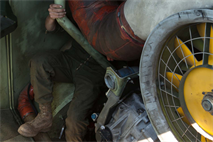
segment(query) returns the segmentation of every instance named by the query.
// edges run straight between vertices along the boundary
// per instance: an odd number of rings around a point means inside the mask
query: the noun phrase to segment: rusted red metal
[[[22,119],[23,119],[28,115],[34,113],[35,113],[31,105],[28,97],[28,92],[27,94],[28,90],[28,84],[22,91],[19,96],[18,101],[18,110],[20,114]],[[31,84],[29,92],[30,98],[32,101],[34,98],[33,88]]]
[[[136,36],[127,22],[124,15],[124,1],[121,5],[117,1],[105,0],[97,1],[99,0],[83,1],[79,1],[73,0],[68,2],[74,19],[79,27],[81,31],[90,44],[98,51],[106,56],[111,58],[115,60],[120,60],[129,61],[134,60],[140,58],[140,57],[144,43],[145,42]]]

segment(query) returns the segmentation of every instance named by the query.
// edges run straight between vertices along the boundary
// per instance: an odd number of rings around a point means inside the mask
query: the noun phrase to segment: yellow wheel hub
[[[201,68],[196,68],[191,71],[187,76],[185,80],[183,90],[185,103],[188,110],[191,116],[198,125],[209,134],[213,135],[213,115],[212,115],[203,108],[202,103],[201,105],[204,95],[205,95],[204,92],[211,92],[211,91],[213,88],[213,70],[208,68],[200,67]]]

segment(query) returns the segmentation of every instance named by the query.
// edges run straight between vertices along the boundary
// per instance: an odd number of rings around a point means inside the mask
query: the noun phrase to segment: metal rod
[[[204,40],[203,49],[203,64],[208,64],[208,55],[205,54],[205,52],[209,52],[209,44],[210,40],[206,37],[210,37],[210,35],[211,25],[207,23],[206,22],[205,28],[205,32],[203,40]]]
[[[189,125],[183,134],[182,137],[184,136],[190,127],[192,125]]]
[[[170,68],[162,59],[161,60],[170,71],[170,72],[174,74],[174,76],[176,76],[176,78],[180,81],[178,77],[176,75]]]
[[[174,122],[183,118],[184,116],[180,117],[179,118],[172,121],[173,122]]]
[[[193,56],[194,62],[194,67],[196,67],[195,60],[194,51],[192,38],[191,27],[190,25],[189,30],[190,37],[191,43],[192,53],[194,57]]]
[[[166,107],[170,107],[179,108],[181,106],[176,106],[164,105]]]
[[[160,89],[160,91],[161,91],[177,99],[179,99],[179,98],[168,92],[164,90]]]
[[[179,69],[182,75],[183,75],[182,69],[180,67],[176,60],[171,51],[168,47],[169,46],[166,46],[168,51],[170,52],[170,54],[173,58]],[[168,60],[169,62],[170,57]],[[167,61],[167,63],[168,63],[168,62]]]
[[[169,83],[173,85],[172,86],[176,88],[177,89],[178,89],[177,86],[176,86],[166,78],[162,75],[160,74],[159,74],[161,77]]]
[[[197,131],[196,138],[196,142],[197,142],[198,138],[197,139],[198,135],[198,133]]]

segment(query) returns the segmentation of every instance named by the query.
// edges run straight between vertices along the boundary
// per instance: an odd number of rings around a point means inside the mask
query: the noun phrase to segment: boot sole
[[[18,130],[19,134],[20,134],[25,137],[34,137],[38,134],[32,134],[30,135],[29,133],[23,132],[20,130]]]
[[[21,136],[30,137],[34,137],[40,132],[47,132],[51,130],[51,128],[52,124],[50,125],[46,128],[39,131],[37,133],[31,134],[21,130],[22,129],[18,129],[19,134],[23,135]]]

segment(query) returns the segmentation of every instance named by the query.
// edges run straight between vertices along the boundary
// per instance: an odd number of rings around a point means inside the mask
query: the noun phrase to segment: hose
[[[30,94],[31,91],[31,94],[34,94],[33,92],[33,88],[31,84],[31,82],[28,86],[28,92],[27,90],[28,99],[31,105],[31,106],[33,109],[36,115],[38,114],[38,112],[34,105],[32,101],[32,98],[29,97],[31,97]],[[33,96],[34,99],[34,95]]]
[[[32,103],[31,100],[33,100],[34,97],[33,88],[30,84],[24,88],[20,94],[18,100],[18,110],[20,114],[22,119],[26,119],[24,118],[26,117],[30,114],[36,114],[37,112],[35,108],[34,108]]]

